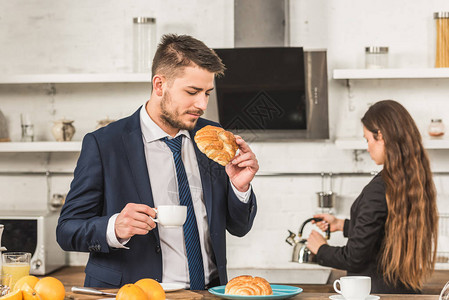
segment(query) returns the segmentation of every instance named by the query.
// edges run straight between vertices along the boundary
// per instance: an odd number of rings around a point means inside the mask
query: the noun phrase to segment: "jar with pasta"
[[[436,22],[436,51],[435,68],[445,68],[449,67],[449,12],[434,12],[434,18]]]

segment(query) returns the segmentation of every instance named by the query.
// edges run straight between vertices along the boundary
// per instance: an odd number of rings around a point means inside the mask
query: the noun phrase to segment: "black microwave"
[[[215,79],[218,114],[219,122],[224,128],[251,140],[281,139],[316,139],[329,139],[328,105],[328,84],[326,50],[304,51],[302,47],[275,47],[273,48],[242,48],[214,49],[227,68],[225,75]]]

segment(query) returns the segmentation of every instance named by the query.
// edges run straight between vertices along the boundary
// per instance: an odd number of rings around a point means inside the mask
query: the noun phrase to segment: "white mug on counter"
[[[187,212],[187,206],[181,205],[161,205],[154,209],[156,212],[156,219],[152,219],[156,222],[165,227],[173,227],[182,226],[186,220]]]
[[[334,281],[333,286],[335,291],[343,296],[347,300],[363,300],[369,296],[371,291],[371,278],[367,276],[345,276]],[[337,284],[340,285],[340,289],[337,288]]]

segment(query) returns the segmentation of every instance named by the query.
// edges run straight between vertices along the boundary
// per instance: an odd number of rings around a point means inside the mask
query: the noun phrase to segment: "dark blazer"
[[[60,215],[56,232],[59,245],[66,251],[81,251],[90,253],[86,269],[85,286],[106,287],[119,287],[127,283],[132,283],[142,278],[151,278],[162,281],[162,255],[157,227],[146,235],[134,235],[127,244],[130,249],[115,249],[108,246],[106,238],[107,222],[112,215],[121,211],[127,203],[141,203],[154,207],[144,150],[140,121],[140,108],[131,116],[120,120],[85,136],[69,193]],[[199,168],[213,249],[212,256],[218,268],[220,284],[227,283],[226,260],[226,230],[236,236],[244,236],[251,229],[257,208],[253,191],[247,204],[241,202],[233,191],[224,167],[207,158],[193,142]],[[192,139],[197,130],[207,125],[220,126],[213,122],[200,118],[194,130],[190,132]]]
[[[417,293],[417,291],[409,290],[403,284],[398,283],[396,287],[389,285],[384,281],[382,273],[378,271],[378,262],[384,237],[385,225],[388,213],[386,198],[385,184],[379,172],[362,191],[351,207],[350,220],[345,220],[343,235],[348,238],[346,246],[340,247],[334,247],[326,244],[320,247],[317,254],[318,264],[348,271],[347,276],[367,276],[371,277],[371,293],[402,294]]]

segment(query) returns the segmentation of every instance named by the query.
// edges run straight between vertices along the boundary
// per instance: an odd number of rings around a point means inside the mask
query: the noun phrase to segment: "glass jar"
[[[445,127],[441,119],[432,119],[428,129],[429,136],[434,137],[440,137],[444,135],[445,131]]]
[[[449,12],[437,12],[433,14],[436,21],[436,47],[435,68],[445,68],[449,67]]]
[[[383,47],[371,46],[369,47],[365,47],[365,68],[370,69],[376,69],[387,68],[388,66],[388,47]]]
[[[146,73],[151,72],[151,67],[152,61],[154,54],[156,45],[155,26],[155,18],[143,17],[137,17],[133,19],[133,71],[140,73]]]

